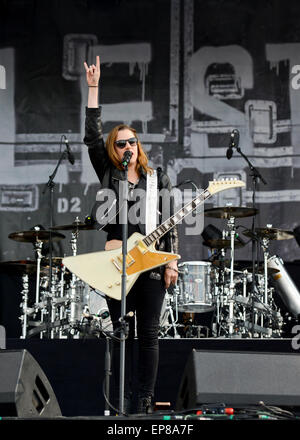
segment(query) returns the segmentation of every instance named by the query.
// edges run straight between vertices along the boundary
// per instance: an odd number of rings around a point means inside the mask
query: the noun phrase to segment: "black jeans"
[[[140,396],[150,395],[154,396],[154,389],[157,376],[159,357],[158,334],[160,319],[160,315],[165,293],[164,281],[160,271],[158,269],[141,274],[128,294],[126,298],[126,314],[130,311],[136,312],[136,325],[138,341],[138,379],[139,383],[138,392]],[[132,389],[133,359],[133,342],[135,334],[135,321],[132,317],[129,324],[129,335],[125,345],[125,374],[124,395],[128,397]],[[121,308],[121,301],[116,300],[109,298],[107,302],[114,328],[118,328]],[[113,342],[113,370],[116,386],[119,387],[119,366],[120,348],[119,343]]]

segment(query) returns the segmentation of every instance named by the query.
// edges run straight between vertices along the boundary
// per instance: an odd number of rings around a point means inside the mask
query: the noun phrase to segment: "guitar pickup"
[[[129,252],[126,256],[126,267],[130,267],[135,261],[134,259],[130,254]],[[118,259],[121,263],[122,265],[123,258],[122,254],[117,257]]]
[[[110,260],[112,261],[112,262],[120,273],[122,271],[122,269],[118,263],[115,259]]]
[[[136,246],[141,253],[144,254],[148,252],[149,250],[145,243],[144,244],[141,240],[137,242]]]

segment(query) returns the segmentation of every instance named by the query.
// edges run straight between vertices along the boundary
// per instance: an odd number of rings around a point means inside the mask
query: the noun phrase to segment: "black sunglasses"
[[[115,141],[115,145],[119,148],[122,149],[126,147],[127,142],[132,146],[137,144],[137,139],[136,137],[132,137],[132,138],[121,140]]]

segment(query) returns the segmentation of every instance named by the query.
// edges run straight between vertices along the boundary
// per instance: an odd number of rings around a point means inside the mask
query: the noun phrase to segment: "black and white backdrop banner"
[[[300,6],[298,0],[281,1],[225,0],[66,0],[62,1],[2,0],[0,6],[0,205],[1,216],[0,235],[1,261],[34,257],[32,245],[11,240],[7,237],[12,232],[28,230],[38,224],[48,229],[51,215],[49,190],[42,192],[59,159],[63,135],[67,138],[75,160],[74,165],[63,161],[55,178],[53,213],[54,225],[70,224],[78,217],[82,222],[91,210],[100,186],[84,145],[84,114],[87,103],[87,92],[83,62],[93,63],[97,54],[101,57],[101,84],[100,95],[105,135],[115,125],[124,121],[137,129],[153,167],[161,166],[169,175],[174,186],[188,179],[200,188],[206,188],[209,180],[216,178],[236,177],[247,182],[244,189],[223,192],[208,201],[204,208],[227,206],[252,206],[253,184],[248,164],[235,150],[230,161],[226,156],[231,131],[236,128],[240,134],[240,148],[262,175],[267,184],[259,182],[256,194],[256,204],[259,211],[255,221],[257,227],[271,226],[291,230],[300,224]],[[209,250],[202,244],[203,238],[190,222],[180,225],[180,251],[183,260],[207,259]],[[78,253],[97,251],[104,248],[105,232],[80,231],[78,243]],[[270,252],[289,262],[300,258],[300,248],[293,239],[271,242]],[[67,238],[55,244],[55,256],[71,255],[70,231],[62,231]],[[251,258],[251,244],[236,251],[239,259]],[[205,224],[212,223],[221,230],[228,228],[225,220],[205,218]],[[237,226],[251,227],[252,217],[237,219]],[[187,184],[181,188],[192,188]]]

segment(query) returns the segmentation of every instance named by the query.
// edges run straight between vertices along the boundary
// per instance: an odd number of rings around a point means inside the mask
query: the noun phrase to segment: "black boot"
[[[145,395],[143,396],[139,396],[138,398],[137,409],[137,413],[140,414],[150,414],[153,412],[152,403],[152,396],[150,395]]]

